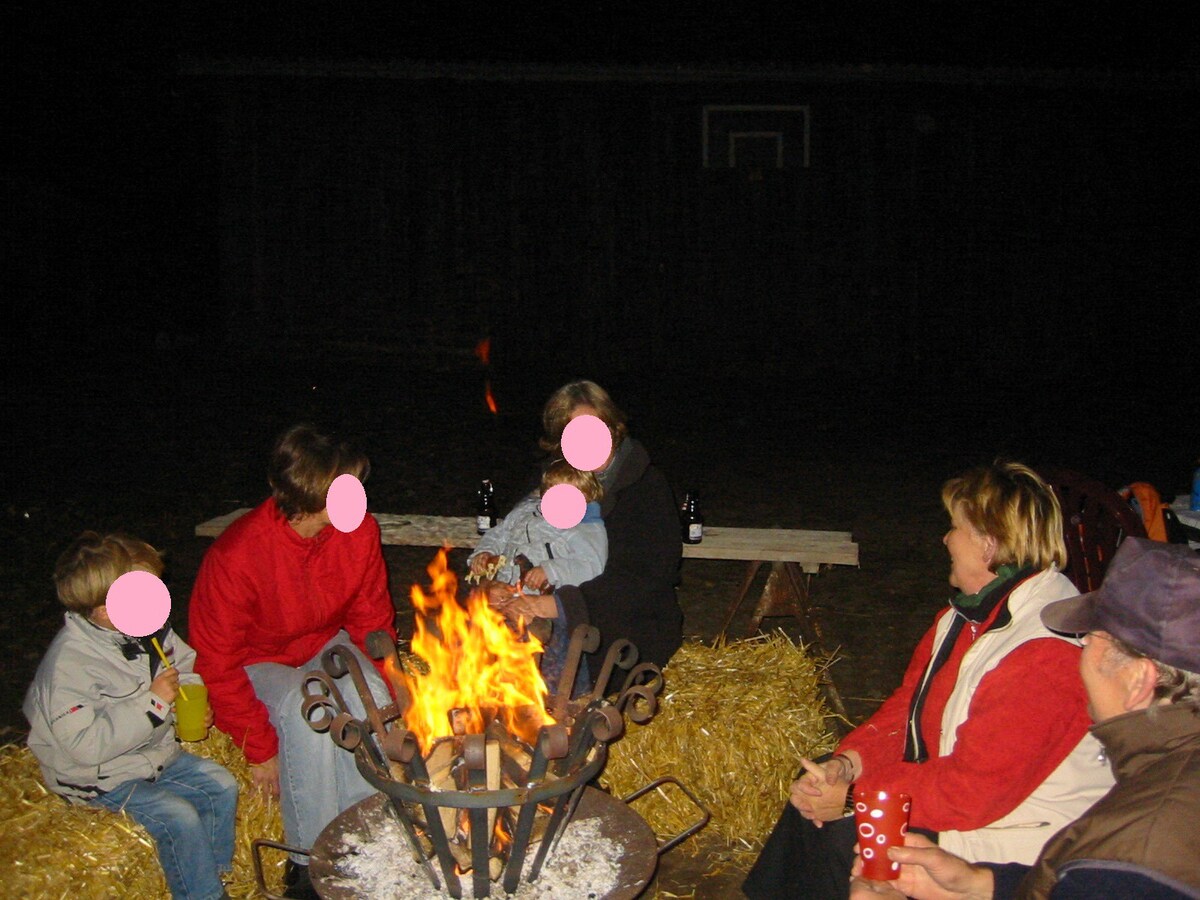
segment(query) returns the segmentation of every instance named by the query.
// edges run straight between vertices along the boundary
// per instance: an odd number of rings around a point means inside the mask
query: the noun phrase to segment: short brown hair
[[[345,442],[308,424],[299,424],[287,430],[277,441],[269,465],[268,478],[276,504],[287,518],[292,519],[304,514],[318,513],[326,507],[328,490],[333,481],[342,474],[352,474],[365,483],[371,470],[368,458]]]
[[[538,442],[545,451],[556,452],[560,449],[562,433],[571,418],[571,414],[575,408],[586,405],[595,409],[599,418],[607,425],[612,435],[614,449],[619,446],[627,435],[626,417],[603,388],[591,381],[581,380],[566,384],[554,392],[548,400],[543,411],[543,436]]]
[[[603,489],[599,481],[593,472],[577,469],[564,459],[557,459],[547,467],[543,473],[540,486],[542,494],[551,487],[558,484],[569,484],[579,489],[588,502],[599,501],[603,495]]]
[[[1033,470],[1021,463],[998,460],[991,465],[978,467],[946,482],[942,489],[942,503],[951,516],[959,508],[968,522],[978,531],[996,540],[996,553],[992,563],[994,567],[1007,564],[1047,569],[1052,565],[1063,567],[1067,559],[1061,508],[1053,491]]]
[[[102,534],[92,531],[84,531],[59,557],[55,565],[54,579],[59,600],[68,610],[88,616],[96,608],[105,604],[109,588],[121,576],[131,571],[144,570],[161,577],[164,567],[160,552],[144,541],[121,534]]]

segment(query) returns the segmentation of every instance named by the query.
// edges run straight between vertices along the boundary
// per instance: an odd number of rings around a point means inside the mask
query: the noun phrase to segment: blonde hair
[[[977,531],[993,538],[997,545],[991,568],[1007,564],[1047,569],[1051,566],[1063,567],[1067,560],[1061,508],[1053,490],[1029,467],[1015,462],[998,460],[991,465],[976,468],[945,482],[941,494],[944,507],[952,517],[957,509]]]
[[[603,489],[593,472],[577,469],[564,459],[557,459],[543,472],[540,489],[543,494],[551,487],[558,484],[569,484],[579,489],[588,502],[599,501],[603,495]]]
[[[95,608],[105,604],[109,588],[121,576],[133,570],[144,570],[160,577],[164,568],[160,552],[144,541],[120,534],[101,535],[93,531],[84,531],[59,557],[55,565],[54,580],[59,600],[68,610],[88,616]]]
[[[318,513],[326,507],[326,495],[334,479],[343,474],[352,474],[365,483],[370,472],[370,464],[366,456],[348,444],[307,424],[301,424],[292,427],[279,438],[273,451],[268,471],[268,478],[276,504],[287,518],[292,519],[304,514]]]
[[[626,417],[603,388],[591,381],[580,380],[563,385],[551,395],[544,408],[542,418],[544,433],[538,444],[547,452],[556,452],[560,449],[562,432],[571,419],[572,412],[579,406],[591,406],[597,415],[608,427],[612,435],[614,450],[619,446],[627,435]]]

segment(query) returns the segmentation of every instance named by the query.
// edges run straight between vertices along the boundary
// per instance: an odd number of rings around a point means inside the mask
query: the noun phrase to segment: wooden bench
[[[720,631],[724,634],[744,600],[764,562],[772,565],[765,587],[751,615],[749,633],[757,632],[764,618],[789,616],[797,618],[802,638],[822,655],[827,655],[819,626],[812,614],[809,593],[811,577],[832,565],[859,566],[858,546],[848,532],[706,526],[702,543],[681,545],[684,559],[745,561],[748,567],[738,592],[727,611]],[[479,540],[474,517],[455,517],[375,513],[383,545],[473,548]],[[197,536],[216,537],[232,523],[250,510],[242,508],[199,524],[195,530]],[[828,672],[823,685],[832,710],[846,720],[846,709]]]

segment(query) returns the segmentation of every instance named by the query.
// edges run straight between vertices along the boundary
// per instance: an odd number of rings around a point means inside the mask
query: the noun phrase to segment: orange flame
[[[493,414],[498,414],[498,407],[493,394],[490,383],[490,379],[485,382],[485,401],[489,411]]]
[[[429,664],[429,674],[421,676],[402,675],[412,701],[405,715],[406,726],[418,738],[422,753],[428,754],[437,738],[452,735],[450,712],[456,711],[456,721],[466,726],[466,733],[481,733],[496,719],[511,733],[530,744],[535,743],[540,726],[555,721],[544,711],[548,692],[534,657],[544,649],[534,636],[514,633],[501,615],[489,606],[483,591],[472,591],[465,610],[456,600],[457,578],[447,567],[446,551],[442,549],[428,567],[431,583],[429,596],[414,584],[410,595],[416,612],[412,651]]]
[[[474,354],[481,362],[485,366],[490,365],[490,336],[479,341],[474,350]]]

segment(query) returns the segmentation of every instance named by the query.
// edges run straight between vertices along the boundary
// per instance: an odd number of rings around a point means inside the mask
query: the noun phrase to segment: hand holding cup
[[[167,705],[174,703],[179,693],[179,671],[173,667],[167,667],[162,669],[152,681],[150,687],[150,691],[160,698]]]

